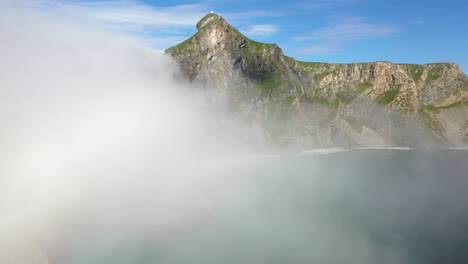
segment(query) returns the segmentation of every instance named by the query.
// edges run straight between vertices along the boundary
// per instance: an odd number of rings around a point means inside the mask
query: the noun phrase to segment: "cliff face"
[[[287,57],[277,45],[256,42],[245,37],[217,14],[208,14],[197,24],[198,32],[189,39],[165,51],[180,64],[182,74],[189,79],[193,86],[203,88],[210,100],[224,100],[235,111],[261,125],[271,141],[292,148],[333,147],[388,147],[393,146],[416,147],[468,147],[468,78],[456,63],[438,63],[422,65],[410,64],[396,64],[388,62],[355,63],[347,64],[303,62]]]

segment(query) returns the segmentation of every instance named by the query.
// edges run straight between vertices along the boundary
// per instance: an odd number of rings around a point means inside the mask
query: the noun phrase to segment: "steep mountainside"
[[[197,23],[198,32],[186,41],[166,50],[180,65],[182,74],[196,87],[204,89],[211,100],[224,100],[235,111],[262,126],[266,134],[272,142],[294,149],[304,149],[316,147],[423,147],[468,147],[468,78],[456,63],[438,63],[422,65],[381,62],[340,64],[297,61],[284,55],[278,45],[261,43],[248,39],[217,14],[208,14]]]

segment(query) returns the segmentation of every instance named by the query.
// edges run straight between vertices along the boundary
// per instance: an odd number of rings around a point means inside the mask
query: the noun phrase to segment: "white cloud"
[[[307,46],[301,48],[296,51],[297,54],[310,54],[314,55],[323,54],[336,53],[334,52],[340,51],[340,48],[332,44],[316,44]]]
[[[300,37],[296,37],[295,40],[313,40],[336,41],[347,41],[367,39],[382,37],[387,36],[400,30],[394,26],[388,25],[383,25],[373,24],[365,22],[363,18],[351,18],[346,20],[335,23],[323,28],[313,31],[306,35]]]
[[[251,37],[255,37],[270,36],[278,32],[280,30],[277,26],[269,24],[260,24],[256,25],[253,25],[246,29],[240,31],[244,34]]]

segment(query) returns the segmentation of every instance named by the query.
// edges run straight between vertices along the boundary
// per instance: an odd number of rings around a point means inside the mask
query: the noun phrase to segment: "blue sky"
[[[77,0],[39,0],[42,9],[67,16],[86,17],[120,33],[133,35],[141,39],[148,45],[157,49],[165,49],[182,41],[196,32],[195,24],[199,19],[212,10],[226,18],[226,20],[250,38],[261,42],[276,43],[281,47],[286,55],[305,61],[338,62],[347,63],[351,62],[388,61],[399,63],[409,63],[454,62],[459,64],[464,70],[468,69],[468,0],[387,0],[299,0],[295,1],[273,0],[232,0],[220,1],[214,0],[192,1],[175,0],[167,1],[143,0],[109,0],[99,1]]]

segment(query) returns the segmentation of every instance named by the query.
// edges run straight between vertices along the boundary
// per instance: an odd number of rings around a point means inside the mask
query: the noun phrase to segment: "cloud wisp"
[[[311,32],[305,36],[294,38],[297,40],[309,40],[342,41],[346,41],[368,39],[388,36],[389,35],[398,31],[396,27],[385,25],[377,25],[365,22],[363,18],[353,18],[333,24],[321,29],[316,30]]]
[[[288,12],[280,11],[275,11],[255,10],[251,10],[249,11],[237,12],[233,12],[221,13],[222,16],[226,18],[230,21],[239,22],[244,22],[247,20],[251,19],[252,17],[256,18],[261,17],[280,17],[288,15]]]
[[[195,29],[194,25],[211,9],[206,4],[193,4],[166,6],[151,5],[140,1],[122,0],[124,1],[89,1],[79,0],[75,1],[65,0],[39,0],[35,1],[23,0],[32,4],[35,9],[56,16],[61,16],[69,19],[80,20],[120,34],[132,36],[143,41],[142,43],[156,49],[164,49],[181,42],[192,34]],[[229,13],[221,14],[227,18],[231,22],[243,24],[251,17],[261,17],[282,16],[286,14],[280,12],[254,11]],[[271,36],[279,31],[278,26],[267,24],[262,24],[258,25],[253,25],[245,29],[246,34],[253,37],[262,36]]]
[[[294,37],[293,40],[300,41],[320,41],[321,43],[308,46],[298,50],[299,52],[312,54],[331,53],[342,49],[341,47],[350,42],[355,41],[372,39],[386,37],[399,31],[399,28],[391,25],[385,25],[373,24],[366,21],[366,19],[359,17],[354,17],[331,24],[323,28],[315,30],[303,36]]]
[[[91,2],[83,1],[55,1],[45,0],[40,2],[40,7],[44,10],[58,14],[69,16],[83,17],[89,19],[97,21],[110,25],[117,25],[124,28],[132,28],[136,30],[144,30],[145,27],[151,27],[161,29],[167,28],[188,27],[193,27],[194,23],[204,14],[205,7],[201,5],[183,5],[164,7],[159,7],[135,1],[95,1]]]
[[[264,37],[273,35],[279,32],[280,30],[278,26],[270,24],[259,24],[257,25],[253,25],[245,29],[241,30],[240,31],[245,35],[251,37]]]
[[[287,5],[293,7],[294,9],[301,10],[321,10],[333,8],[338,6],[349,5],[354,5],[358,4],[364,0],[314,0],[312,1],[299,1],[295,2],[287,3]]]
[[[194,29],[196,22],[207,12],[208,8],[201,4],[180,5],[168,6],[159,6],[151,5],[138,1],[131,1],[127,0],[119,1],[86,1],[80,0],[76,1],[62,0],[57,1],[51,0],[30,1],[32,7],[37,10],[53,16],[62,17],[66,19],[71,19],[109,30],[116,33],[133,37],[142,41],[143,44],[147,44],[156,49],[164,49],[178,43],[176,40],[181,40],[184,36],[188,37]]]
[[[316,44],[305,46],[301,48],[296,51],[298,54],[310,54],[314,55],[319,54],[328,54],[337,52],[341,50],[341,48],[336,45],[332,44],[328,44],[324,43],[325,44]]]

